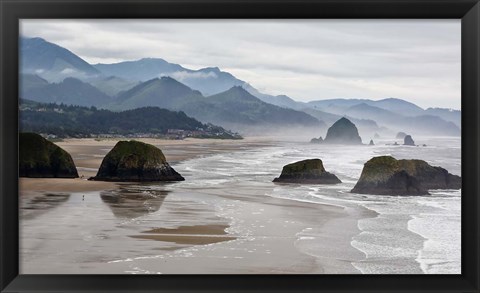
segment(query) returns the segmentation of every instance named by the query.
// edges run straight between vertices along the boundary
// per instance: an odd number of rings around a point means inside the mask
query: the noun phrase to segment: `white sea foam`
[[[413,197],[398,197],[354,194],[350,193],[362,171],[363,164],[373,156],[391,155],[399,159],[408,158],[421,158],[434,165],[442,166],[454,174],[460,174],[460,156],[459,139],[425,141],[429,147],[413,148],[380,145],[372,146],[338,146],[286,143],[278,146],[235,151],[228,154],[216,154],[180,162],[174,168],[189,180],[175,183],[174,187],[152,185],[147,188],[165,190],[182,195],[169,197],[169,202],[188,200],[213,209],[218,217],[225,219],[230,224],[227,232],[238,237],[235,243],[254,240],[261,236],[253,232],[269,228],[268,214],[258,223],[252,218],[261,218],[266,211],[252,208],[247,201],[235,200],[235,197],[260,196],[286,199],[315,204],[324,204],[342,208],[348,213],[368,209],[377,213],[375,217],[361,219],[357,224],[359,233],[352,238],[350,244],[362,253],[355,251],[354,267],[363,273],[460,273],[460,192],[451,190],[434,190],[431,196]],[[308,158],[322,158],[326,170],[337,175],[342,181],[342,185],[282,185],[272,183],[273,178],[278,177],[284,165]],[[187,248],[172,252],[139,257],[124,256],[124,259],[113,260],[109,263],[131,263],[130,272],[152,272],[138,265],[137,261],[173,257],[191,257],[197,255],[199,249],[206,251],[220,247],[222,243],[193,248]],[[295,244],[312,256],[326,257],[325,247],[321,245],[321,238],[334,235],[322,235],[323,231],[312,225],[296,233]],[[132,220],[119,223],[123,227],[138,221],[156,221],[150,214]],[[346,259],[342,250],[332,246],[327,254],[338,259]],[[210,196],[215,194],[230,195],[228,200]],[[283,225],[293,225],[296,223],[287,220]],[[251,215],[252,219],[245,217],[245,213]],[[172,218],[165,215],[166,220]]]
[[[262,186],[270,183],[273,178],[278,176],[283,165],[299,160],[316,157],[322,159],[327,170],[337,175],[344,182],[339,185],[321,186],[309,185],[276,185],[264,194],[268,196],[305,202],[327,204],[344,208],[349,205],[359,205],[378,213],[378,217],[360,220],[357,226],[362,232],[352,239],[351,245],[366,254],[366,261],[354,263],[355,267],[364,273],[458,273],[460,269],[460,191],[440,190],[432,191],[432,197],[397,197],[353,194],[349,192],[360,176],[364,163],[373,156],[384,155],[391,155],[399,159],[406,158],[421,158],[434,165],[440,165],[456,175],[460,173],[460,150],[457,146],[459,140],[428,142],[429,147],[417,149],[412,155],[412,148],[379,145],[374,147],[366,147],[360,151],[357,147],[326,147],[322,145],[293,144],[283,147],[267,148],[254,151],[233,153],[228,155],[228,164],[235,164],[235,169],[217,165],[214,169],[220,168],[230,175],[223,183],[228,184],[239,178]],[[314,237],[304,233],[299,233],[297,241],[314,242]],[[205,158],[209,164],[221,164],[222,157]],[[215,176],[224,175],[217,172],[212,172]],[[230,215],[231,220],[235,219],[235,215]]]

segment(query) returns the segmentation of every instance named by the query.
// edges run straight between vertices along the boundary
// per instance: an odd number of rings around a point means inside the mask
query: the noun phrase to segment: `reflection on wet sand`
[[[48,194],[43,194],[24,200],[20,201],[20,207],[21,215],[22,219],[33,219],[52,210],[53,209],[58,207],[64,203],[67,202],[70,197],[70,193],[46,193]]]
[[[116,190],[104,191],[99,194],[103,202],[108,205],[114,215],[118,218],[126,218],[131,219],[140,217],[158,211],[163,203],[169,191],[165,190],[157,190],[151,189],[148,185],[144,186],[136,185],[127,185]]]

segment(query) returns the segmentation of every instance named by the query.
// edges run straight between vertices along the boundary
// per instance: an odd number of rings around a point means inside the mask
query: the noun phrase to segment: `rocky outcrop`
[[[372,139],[371,139],[369,143],[370,147],[371,146],[375,145]]]
[[[403,132],[398,132],[396,136],[396,139],[404,139],[407,134]]]
[[[34,133],[19,133],[19,177],[46,178],[75,178],[79,177],[76,167],[70,154],[58,146],[39,135]]]
[[[324,141],[325,143],[338,144],[362,144],[361,136],[360,138],[357,127],[351,121],[344,117],[343,117],[337,121],[328,129],[326,137]]]
[[[383,195],[428,195],[428,189],[461,189],[461,177],[448,173],[448,171],[440,167],[431,166],[423,160],[397,160],[390,156],[375,157],[366,162],[359,180],[351,192],[354,193]]]
[[[182,181],[185,179],[171,167],[167,162],[161,150],[152,145],[137,141],[132,140],[130,141],[119,141],[115,146],[104,158],[96,176],[89,179],[92,180],[126,182],[149,181]]]
[[[310,142],[311,143],[318,144],[323,143],[323,139],[321,136],[317,139],[318,138],[312,138]]]
[[[335,175],[328,172],[324,168],[322,160],[318,159],[308,159],[310,160],[305,160],[286,165],[283,168],[280,177],[274,179],[273,182],[293,183],[316,184],[336,184],[341,182]]]
[[[406,135],[404,138],[404,145],[413,146],[415,146],[415,142],[414,141],[410,135]]]

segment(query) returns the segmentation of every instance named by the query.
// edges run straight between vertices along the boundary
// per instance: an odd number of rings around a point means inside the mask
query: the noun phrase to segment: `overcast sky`
[[[21,35],[29,37],[40,37],[67,48],[90,63],[111,63],[148,57],[158,57],[194,70],[204,67],[218,67],[249,83],[264,93],[273,94],[285,94],[300,101],[336,98],[369,98],[375,100],[390,97],[400,98],[413,102],[422,107],[442,107],[460,109],[461,79],[460,20],[22,20],[20,25]]]

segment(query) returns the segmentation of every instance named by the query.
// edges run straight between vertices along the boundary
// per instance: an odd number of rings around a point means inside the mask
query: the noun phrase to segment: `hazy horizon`
[[[460,109],[461,99],[461,87],[460,20],[455,20],[20,20],[20,34],[26,37],[39,37],[66,48],[91,64],[130,61],[145,58],[160,58],[190,69],[217,67],[252,85],[261,92],[274,95],[284,94],[297,101],[303,102],[341,98],[381,100],[387,98],[398,98],[414,103],[423,108],[435,107]]]

